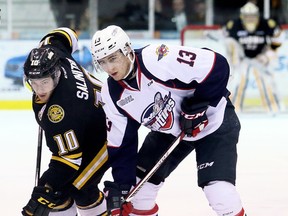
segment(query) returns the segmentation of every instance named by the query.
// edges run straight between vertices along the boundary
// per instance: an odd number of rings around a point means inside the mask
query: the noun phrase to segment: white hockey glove
[[[273,61],[277,59],[277,53],[274,51],[270,49],[268,49],[262,53],[258,54],[256,57],[257,61],[262,64],[262,65],[267,66]]]

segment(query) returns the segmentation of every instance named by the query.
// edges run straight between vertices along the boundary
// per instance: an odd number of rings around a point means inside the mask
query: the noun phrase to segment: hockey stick
[[[41,162],[42,150],[42,142],[43,134],[43,130],[39,125],[38,131],[38,135],[37,152],[36,166],[35,181],[35,186],[37,186],[39,181],[40,175]]]
[[[135,186],[128,194],[125,199],[124,202],[130,202],[134,197],[139,190],[143,187],[144,183],[148,181],[152,176],[160,167],[167,158],[171,153],[178,145],[182,140],[184,136],[185,135],[183,131],[174,139],[170,146],[167,150],[158,161],[146,175],[146,176],[139,181]]]

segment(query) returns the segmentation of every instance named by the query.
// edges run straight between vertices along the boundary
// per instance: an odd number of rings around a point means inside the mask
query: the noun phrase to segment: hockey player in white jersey
[[[213,50],[163,44],[149,45],[143,48],[133,50],[128,36],[120,27],[112,25],[102,30],[96,31],[92,39],[91,49],[94,63],[96,67],[106,72],[109,76],[102,89],[103,107],[107,116],[108,144],[109,157],[112,167],[113,182],[108,181],[104,182],[108,208],[113,216],[118,215],[126,216],[147,215],[154,216],[158,214],[158,206],[156,202],[157,193],[162,186],[165,180],[187,155],[195,149],[198,169],[198,184],[203,190],[208,200],[209,204],[218,216],[245,216],[240,197],[235,188],[237,153],[236,145],[239,137],[240,123],[233,106],[228,97],[230,93],[226,88],[229,75],[229,66],[225,58]],[[179,135],[182,131],[186,132],[184,138],[169,156],[162,165],[137,193],[130,203],[121,203],[121,197],[125,197],[129,191],[155,164],[167,149],[175,137]],[[138,143],[138,137],[137,132],[141,124],[151,129],[137,155]]]

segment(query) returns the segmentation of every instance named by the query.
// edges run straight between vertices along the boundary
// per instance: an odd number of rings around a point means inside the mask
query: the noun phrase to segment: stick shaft
[[[148,181],[152,176],[160,167],[167,158],[175,148],[176,148],[183,138],[185,134],[182,131],[175,139],[167,150],[158,161],[151,170],[147,173],[145,177],[141,179],[129,193],[125,199],[125,202],[130,202],[139,190],[143,187],[144,183]]]
[[[36,164],[35,181],[35,186],[37,186],[39,181],[40,175],[41,163],[42,149],[42,145],[43,131],[41,127],[39,125],[38,131],[38,135],[37,152]]]

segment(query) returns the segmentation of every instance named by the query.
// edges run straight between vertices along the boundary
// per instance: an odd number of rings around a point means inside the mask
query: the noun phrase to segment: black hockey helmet
[[[59,71],[59,57],[53,48],[46,47],[44,48],[36,48],[32,49],[27,58],[24,64],[24,74],[26,79],[36,79],[43,78],[49,76],[53,76],[58,69]]]

